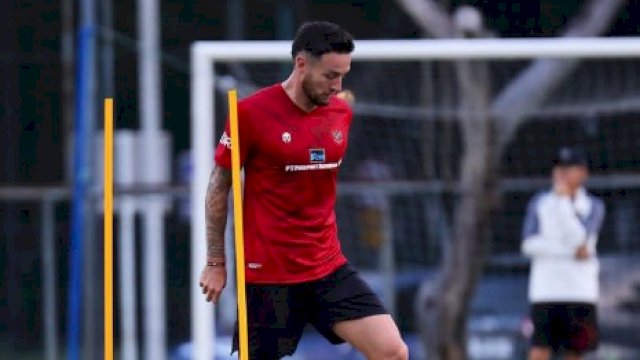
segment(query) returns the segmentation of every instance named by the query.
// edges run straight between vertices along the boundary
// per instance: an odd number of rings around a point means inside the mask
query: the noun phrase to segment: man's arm
[[[592,197],[593,205],[592,211],[586,221],[585,225],[587,232],[588,237],[585,243],[585,247],[589,255],[594,255],[596,251],[596,245],[606,212],[604,204],[599,198]]]
[[[537,234],[524,239],[522,245],[522,250],[523,254],[529,257],[572,257],[576,252],[576,248],[566,246],[557,241],[552,240],[542,235]]]
[[[540,195],[536,195],[529,203],[527,207],[525,219],[523,226],[521,250],[523,254],[529,257],[568,257],[573,256],[575,249],[568,247],[557,239],[550,239],[542,234],[540,221],[537,209]]]
[[[216,167],[210,177],[207,190],[205,202],[206,230],[207,244],[207,260],[215,262],[224,261],[225,257],[224,236],[226,224],[228,207],[228,195],[231,184],[231,171],[221,167]]]
[[[201,275],[200,284],[203,294],[206,294],[206,300],[216,303],[226,283],[225,253],[224,240],[228,206],[228,195],[231,184],[231,172],[224,168],[217,166],[211,174],[207,190],[205,202],[206,231],[207,243],[207,263]]]

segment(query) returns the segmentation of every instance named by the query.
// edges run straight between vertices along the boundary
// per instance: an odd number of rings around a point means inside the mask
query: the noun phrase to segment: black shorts
[[[333,344],[345,342],[332,331],[333,324],[343,321],[357,319],[369,316],[388,313],[372,290],[348,263],[324,278],[315,281],[290,285],[246,285],[247,294],[249,349],[249,359],[274,360],[294,353],[307,323],[313,325],[317,331]],[[232,351],[238,351],[237,322]]]
[[[531,315],[534,327],[534,332],[531,345],[551,348],[555,351],[571,351],[580,354],[597,348],[599,339],[599,335],[597,321],[597,311],[594,304],[586,303],[537,303],[532,305],[532,311]]]

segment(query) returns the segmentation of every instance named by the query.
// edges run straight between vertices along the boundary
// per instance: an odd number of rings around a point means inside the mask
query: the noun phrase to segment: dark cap
[[[555,158],[553,162],[555,166],[588,166],[588,161],[584,151],[577,147],[570,147],[566,146],[559,149]]]

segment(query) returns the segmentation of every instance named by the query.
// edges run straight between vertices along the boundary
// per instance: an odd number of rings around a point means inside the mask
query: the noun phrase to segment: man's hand
[[[553,188],[555,193],[559,196],[564,197],[569,196],[570,194],[569,187],[563,182],[559,182],[555,183]]]
[[[584,260],[590,257],[589,251],[586,245],[582,245],[576,250],[575,257],[576,259],[580,260]]]
[[[206,302],[213,301],[213,303],[217,303],[219,299],[220,295],[222,291],[226,285],[226,281],[227,275],[225,266],[205,266],[205,267],[201,274],[200,285],[202,291],[206,296]]]
[[[555,170],[553,174],[553,189],[556,194],[560,196],[569,196],[570,194],[570,188],[563,176],[561,172],[559,170]]]

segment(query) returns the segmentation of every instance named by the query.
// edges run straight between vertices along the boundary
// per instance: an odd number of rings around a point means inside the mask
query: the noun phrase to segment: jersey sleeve
[[[245,165],[246,160],[251,151],[254,146],[254,132],[252,127],[251,120],[241,103],[238,106],[239,139],[240,137],[240,161],[241,167]],[[215,161],[216,165],[227,169],[231,169],[231,147],[233,146],[233,142],[231,138],[230,123],[228,118],[227,118],[224,131],[215,150]]]
[[[542,194],[538,194],[529,202],[526,213],[525,220],[523,224],[521,250],[524,255],[532,258],[541,257],[570,257],[574,255],[576,248],[568,245],[561,240],[562,234],[558,233],[557,229],[550,229],[544,230],[540,221],[538,213]]]
[[[522,228],[522,238],[523,240],[533,236],[538,235],[540,229],[539,228],[540,225],[537,210],[537,206],[540,196],[541,195],[535,195],[529,202],[526,211],[526,213]]]
[[[593,206],[591,212],[586,220],[585,225],[586,229],[589,234],[596,234],[596,235],[600,232],[603,222],[605,215],[605,207],[603,202],[599,199],[593,196],[592,197]]]
[[[595,253],[600,231],[602,226],[605,215],[606,210],[603,202],[599,198],[592,197],[593,207],[591,213],[587,219],[585,226],[586,226],[588,236],[587,245],[591,254]]]

